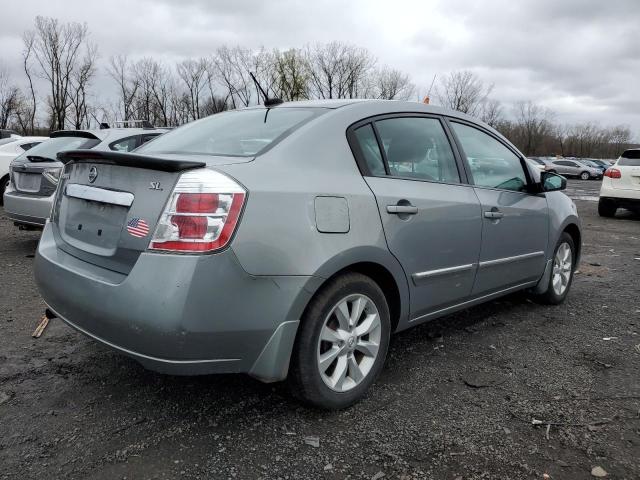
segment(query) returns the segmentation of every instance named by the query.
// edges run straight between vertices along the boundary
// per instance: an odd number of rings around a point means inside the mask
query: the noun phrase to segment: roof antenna
[[[283,103],[283,100],[279,98],[269,98],[266,92],[261,86],[256,78],[252,72],[249,73],[256,86],[262,95],[263,97],[263,103],[265,107],[270,107],[278,105]]]

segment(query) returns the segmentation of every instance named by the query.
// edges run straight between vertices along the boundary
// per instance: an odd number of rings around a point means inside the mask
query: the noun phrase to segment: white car
[[[49,138],[41,136],[28,136],[24,137],[13,135],[11,137],[0,139],[0,206],[3,202],[3,194],[9,182],[9,166],[12,160],[27,150]]]
[[[618,208],[626,208],[631,210],[640,211],[640,149],[631,149],[625,151],[612,166],[605,171],[602,183],[598,207],[598,212],[600,216],[609,217],[613,217]]]

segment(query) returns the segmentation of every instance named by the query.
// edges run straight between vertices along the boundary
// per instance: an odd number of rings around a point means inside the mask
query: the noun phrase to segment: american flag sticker
[[[132,218],[127,224],[127,230],[129,234],[137,238],[141,238],[146,236],[149,232],[149,227],[147,223],[144,219],[138,218]]]

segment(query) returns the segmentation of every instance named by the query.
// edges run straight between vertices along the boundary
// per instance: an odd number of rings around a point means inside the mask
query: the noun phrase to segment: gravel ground
[[[567,302],[559,307],[540,306],[519,293],[395,335],[384,373],[365,400],[346,411],[329,413],[306,409],[291,400],[284,385],[264,385],[244,376],[170,377],[146,371],[135,362],[96,344],[54,319],[39,340],[30,337],[45,308],[32,279],[32,264],[39,233],[17,231],[0,212],[0,466],[0,478],[250,478],[299,478],[542,479],[545,473],[556,479],[587,479],[598,465],[613,479],[640,479],[640,217],[621,211],[616,219],[601,219],[595,211],[599,182],[571,181],[568,193],[575,197],[584,226],[584,257]]]

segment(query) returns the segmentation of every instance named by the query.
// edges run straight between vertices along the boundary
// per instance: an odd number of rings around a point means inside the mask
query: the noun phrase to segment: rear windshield
[[[626,150],[619,159],[617,163],[620,166],[640,166],[640,150]]]
[[[34,146],[22,154],[21,157],[41,157],[37,159],[42,162],[44,158],[53,161],[57,160],[56,156],[59,152],[78,149],[88,149],[92,148],[98,144],[101,140],[74,136],[72,137],[59,137],[51,138],[39,144]]]
[[[225,112],[210,116],[173,130],[138,148],[135,153],[150,154],[200,154],[230,156],[254,156],[265,150],[268,146],[279,141],[306,122],[323,113],[325,109],[315,108],[278,108],[266,109],[260,108]]]

